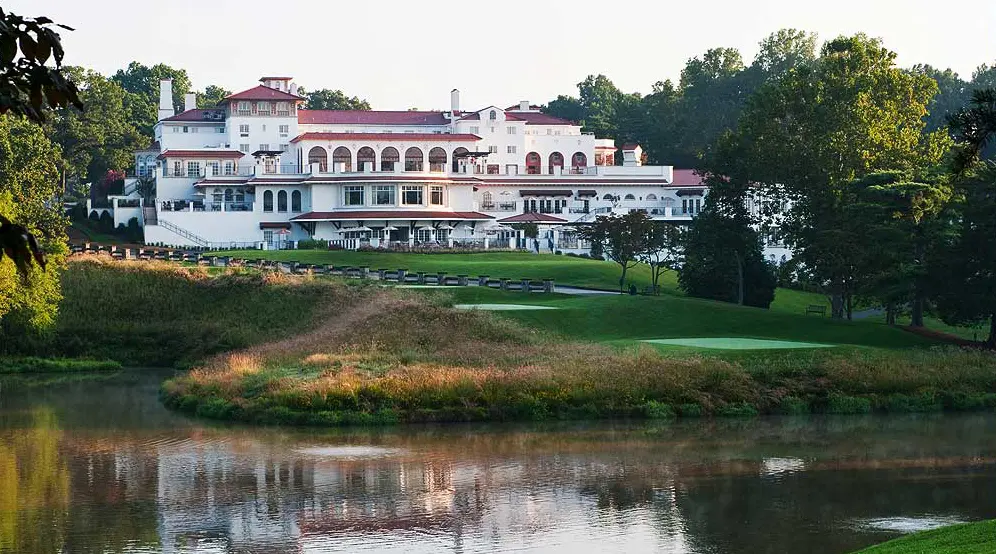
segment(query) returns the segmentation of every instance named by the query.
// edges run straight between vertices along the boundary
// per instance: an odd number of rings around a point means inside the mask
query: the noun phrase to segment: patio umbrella
[[[342,231],[354,231],[367,232],[372,231],[372,229],[368,227],[364,226],[358,226],[360,227],[355,227],[343,228]]]
[[[453,230],[454,228],[453,226],[446,224],[442,224],[444,225],[440,225],[437,229],[446,230]]]
[[[388,225],[381,230],[386,231],[396,231],[400,230],[398,228],[394,226]]]
[[[423,225],[418,227],[417,228],[417,229],[424,230],[434,230],[434,228],[428,225]]]

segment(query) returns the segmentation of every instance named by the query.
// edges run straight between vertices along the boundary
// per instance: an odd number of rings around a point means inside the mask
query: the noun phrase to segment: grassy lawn
[[[270,251],[242,250],[217,252],[218,255],[227,255],[252,259],[258,258],[314,264],[328,264],[350,266],[368,266],[374,269],[404,269],[429,272],[444,271],[451,275],[464,274],[472,276],[487,275],[494,278],[553,278],[557,284],[618,291],[620,267],[613,262],[546,254],[534,254],[518,252],[504,252],[461,254],[420,254],[385,252],[298,250]],[[784,312],[804,314],[807,305],[827,303],[826,298],[818,294],[786,289],[778,289],[771,309]],[[652,283],[649,267],[641,264],[627,272],[627,283],[635,284],[641,291]],[[663,294],[680,295],[675,272],[667,272],[662,278],[661,286]]]
[[[729,337],[785,340],[887,348],[901,348],[930,345],[928,340],[896,328],[869,321],[837,321],[794,311],[789,303],[787,308],[766,310],[680,296],[664,295],[655,297],[619,295],[577,296],[554,294],[530,294],[472,287],[462,288],[449,288],[437,293],[427,289],[416,289],[427,294],[447,294],[460,304],[491,303],[539,304],[560,308],[556,310],[498,312],[503,316],[567,340],[632,343],[644,339],[673,338]],[[796,292],[780,290],[779,294]]]
[[[986,554],[996,552],[996,520],[950,526],[913,534],[862,550],[856,554]]]

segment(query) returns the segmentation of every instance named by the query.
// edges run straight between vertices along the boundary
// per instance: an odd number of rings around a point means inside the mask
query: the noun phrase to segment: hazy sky
[[[737,47],[749,64],[761,39],[780,28],[792,27],[817,32],[821,40],[861,31],[884,40],[903,66],[922,63],[951,68],[967,79],[978,64],[996,62],[996,0],[820,0],[704,0],[666,1],[508,0],[501,2],[434,0],[299,1],[213,0],[120,1],[98,0],[1,0],[3,8],[25,16],[45,15],[77,29],[63,34],[69,64],[89,66],[107,75],[135,60],[149,65],[160,62],[187,70],[197,90],[213,83],[237,92],[251,86],[264,74],[288,75],[306,89],[333,88],[368,99],[375,109],[447,109],[451,88],[461,89],[463,110],[494,104],[509,105],[525,99],[541,104],[560,94],[576,94],[576,84],[589,74],[605,73],[624,91],[648,93],[654,82],[670,78],[676,81],[686,60],[714,46]]]

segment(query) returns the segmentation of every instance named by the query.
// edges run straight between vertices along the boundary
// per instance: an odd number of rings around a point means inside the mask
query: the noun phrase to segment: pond
[[[773,418],[656,423],[637,422],[427,426],[334,430],[259,428],[198,422],[165,410],[157,400],[161,372],[125,372],[116,376],[45,384],[23,379],[0,381],[0,553],[87,552],[488,552],[843,553],[908,532],[952,522],[996,518],[996,446],[993,414],[868,417]]]

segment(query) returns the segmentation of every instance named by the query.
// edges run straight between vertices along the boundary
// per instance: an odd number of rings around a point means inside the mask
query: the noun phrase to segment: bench
[[[808,305],[806,309],[806,315],[813,314],[818,314],[822,316],[826,315],[826,305]]]

